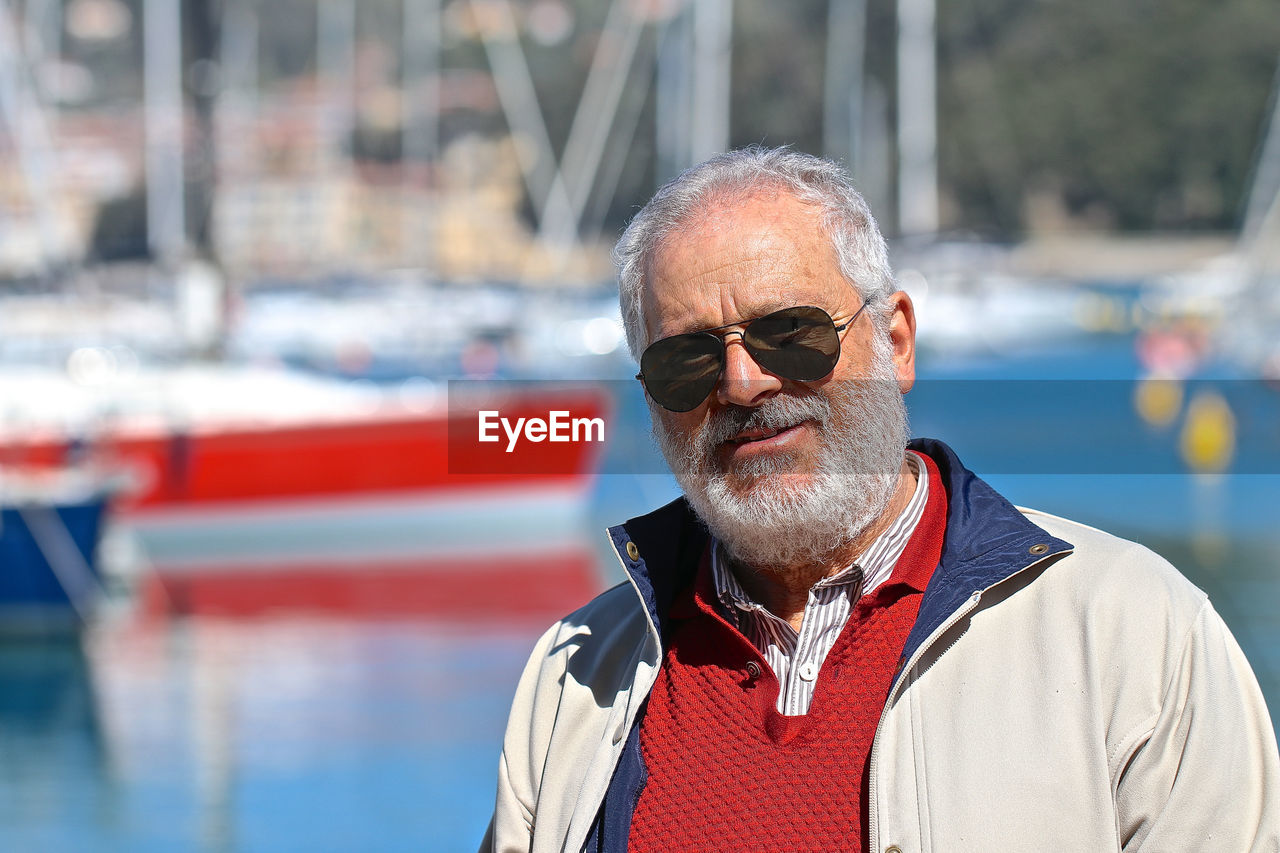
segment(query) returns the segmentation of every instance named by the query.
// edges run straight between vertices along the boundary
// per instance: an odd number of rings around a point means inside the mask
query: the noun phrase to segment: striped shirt
[[[928,499],[928,478],[918,457],[911,451],[905,456],[916,477],[917,486],[908,504],[891,525],[858,556],[854,563],[836,574],[818,581],[809,591],[800,632],[748,596],[735,576],[720,542],[713,539],[711,567],[717,596],[725,616],[756,646],[774,672],[780,685],[776,710],[787,717],[806,714],[810,708],[822,664],[846,624],[857,600],[886,582],[916,528]]]

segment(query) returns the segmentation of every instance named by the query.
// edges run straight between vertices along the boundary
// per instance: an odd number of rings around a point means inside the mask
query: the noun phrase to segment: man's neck
[[[885,509],[874,522],[853,540],[833,552],[822,562],[792,567],[781,570],[771,567],[746,567],[734,564],[733,570],[745,592],[775,615],[787,621],[799,632],[810,590],[818,581],[836,574],[845,569],[881,535],[905,509],[916,489],[917,477],[915,468],[904,459],[894,493]]]

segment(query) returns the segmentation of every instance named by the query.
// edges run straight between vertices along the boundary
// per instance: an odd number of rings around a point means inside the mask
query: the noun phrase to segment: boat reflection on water
[[[30,822],[30,815],[62,815],[69,802],[101,794],[96,781],[106,778],[109,755],[100,720],[92,669],[77,634],[21,638],[10,636],[0,640],[0,754],[4,770],[0,772],[0,838],[6,839],[5,849],[36,849],[19,841],[24,838],[36,839],[42,830]],[[87,780],[68,788],[67,779]]]
[[[83,646],[75,639],[0,644],[0,841],[6,850],[81,851],[382,850],[452,850],[473,847],[487,819],[488,794],[509,691],[541,621],[482,625],[412,620],[349,620],[333,617],[276,616],[270,619],[186,618],[170,622],[120,624],[95,628]]]

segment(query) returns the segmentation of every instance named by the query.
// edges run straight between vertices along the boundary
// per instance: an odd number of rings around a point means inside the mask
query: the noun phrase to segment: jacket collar
[[[947,529],[940,561],[922,599],[917,620],[907,640],[902,658],[909,658],[916,648],[975,592],[981,592],[1038,561],[1072,550],[1073,545],[1051,536],[1029,520],[983,480],[967,469],[947,445],[935,439],[916,439],[908,447],[930,457],[937,464],[948,498]],[[678,592],[691,583],[709,538],[706,530],[683,497],[655,511],[610,528],[609,535],[623,565],[640,596],[656,629],[662,634],[663,620]]]
[[[700,560],[708,544],[709,534],[683,496],[654,511],[611,528],[608,532],[620,560],[642,600],[654,626],[661,636],[663,630],[663,622],[679,592],[692,583]]]
[[[909,444],[911,448],[932,458],[937,465],[948,496],[947,530],[939,563],[922,598],[916,621],[905,644],[901,660],[907,661],[922,643],[975,593],[980,593],[1035,563],[1070,552],[1074,548],[1070,543],[1052,536],[1029,520],[1006,499],[966,467],[946,444],[934,439],[916,439]]]

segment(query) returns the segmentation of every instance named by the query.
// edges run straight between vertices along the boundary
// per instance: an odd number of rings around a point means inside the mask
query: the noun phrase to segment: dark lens
[[[796,307],[786,309],[758,318],[747,325],[744,335],[744,342],[753,358],[763,367],[778,376],[799,381],[810,381],[822,378],[830,373],[838,361],[840,342],[834,323],[826,312],[816,307]]]
[[[723,367],[724,346],[720,338],[708,333],[695,333],[675,336],[657,341],[645,350],[641,358],[641,369],[646,389],[654,401],[668,410],[678,412],[690,411],[698,406],[714,388]]]

